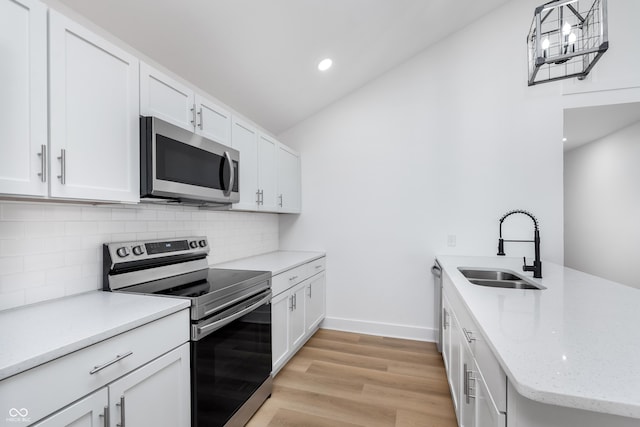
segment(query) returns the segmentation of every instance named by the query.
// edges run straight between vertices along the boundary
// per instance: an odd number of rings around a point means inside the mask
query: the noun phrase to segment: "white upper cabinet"
[[[212,101],[196,93],[192,89],[146,64],[141,62],[140,71],[140,116],[154,116],[180,127],[225,145],[231,145],[231,116],[229,112]]]
[[[141,61],[140,68],[140,115],[145,116],[154,116],[170,123],[188,130],[194,130],[194,107],[195,97],[193,91],[186,86],[154,69]]]
[[[300,158],[299,154],[290,148],[282,144],[278,144],[277,151],[277,189],[278,211],[285,213],[300,213],[301,209],[301,193]]]
[[[259,205],[260,195],[258,187],[258,132],[251,125],[233,116],[232,125],[232,147],[239,151],[240,154],[239,177],[240,201],[233,205],[233,209],[246,210],[256,210]]]
[[[139,201],[139,62],[134,56],[113,45],[57,12],[50,11],[49,34],[50,64],[50,142],[51,196],[56,198],[135,202]]]
[[[232,147],[240,151],[240,202],[233,205],[233,210],[245,210],[269,212],[283,212],[300,213],[300,177],[299,154],[265,134],[258,131],[253,125],[234,116],[232,120]]]
[[[33,0],[0,0],[0,47],[2,58],[0,72],[0,194],[12,194],[36,196],[47,196],[47,126],[46,7],[40,2]]]
[[[277,166],[276,159],[276,148],[278,143],[265,135],[259,133],[258,144],[258,182],[260,189],[260,199],[259,210],[277,212],[276,183]]]
[[[195,132],[207,138],[228,146],[231,146],[231,116],[229,112],[207,99],[197,94],[195,95],[196,115],[196,127]]]

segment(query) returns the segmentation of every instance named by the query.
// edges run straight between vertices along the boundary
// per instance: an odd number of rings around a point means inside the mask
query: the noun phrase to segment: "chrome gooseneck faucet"
[[[499,236],[498,251],[497,255],[504,256],[504,242],[533,242],[535,250],[535,257],[533,265],[526,265],[526,257],[523,257],[524,264],[523,267],[523,271],[533,271],[533,278],[542,278],[542,269],[540,257],[540,237],[538,221],[531,213],[523,210],[513,210],[508,212],[500,218],[499,222],[500,226],[499,231]],[[502,225],[505,219],[511,215],[518,214],[523,214],[531,218],[534,223],[534,240],[506,240],[502,238]]]

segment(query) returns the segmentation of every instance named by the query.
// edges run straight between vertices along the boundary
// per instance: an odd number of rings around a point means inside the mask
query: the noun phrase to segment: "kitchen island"
[[[500,411],[504,412],[508,426],[629,426],[640,426],[640,366],[637,362],[640,351],[640,335],[636,325],[640,308],[640,290],[548,262],[543,263],[543,279],[535,279],[522,271],[522,258],[437,256],[443,270],[444,297],[458,302],[459,317],[470,316],[474,331],[468,333],[475,337],[468,340],[471,346],[487,345],[506,378],[506,398],[502,398],[499,386],[497,397],[492,397]],[[539,290],[497,288],[475,285],[469,282],[457,268],[495,268],[513,271],[544,288]],[[473,384],[463,373],[464,386]],[[457,367],[448,366],[450,376]],[[457,379],[451,382],[453,392]],[[489,384],[496,378],[485,378]],[[500,408],[503,399],[505,408]]]

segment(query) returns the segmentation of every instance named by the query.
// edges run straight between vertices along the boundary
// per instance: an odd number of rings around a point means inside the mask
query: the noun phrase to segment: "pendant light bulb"
[[[569,44],[574,44],[576,42],[577,38],[578,37],[574,34],[576,33],[571,32],[569,35],[568,40]]]
[[[568,21],[565,21],[564,25],[563,26],[562,31],[563,35],[567,36],[568,35],[571,33],[571,28],[572,28]]]
[[[549,49],[550,45],[550,42],[548,38],[546,38],[542,41],[541,46],[543,50],[545,50]]]

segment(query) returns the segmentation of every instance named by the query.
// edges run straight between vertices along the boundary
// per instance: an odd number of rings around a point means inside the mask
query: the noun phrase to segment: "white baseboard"
[[[431,328],[413,326],[409,325],[394,324],[339,318],[334,318],[326,317],[323,321],[320,327],[324,329],[329,329],[336,330],[380,336],[408,339],[431,342],[435,342],[435,337],[436,331]]]

